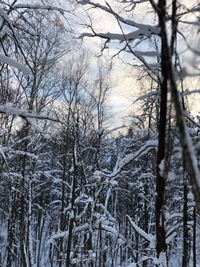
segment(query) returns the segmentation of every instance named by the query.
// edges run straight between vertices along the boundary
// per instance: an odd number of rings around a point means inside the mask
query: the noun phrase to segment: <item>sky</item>
[[[120,59],[116,56],[113,61],[112,81],[113,87],[111,91],[109,102],[112,109],[112,127],[117,127],[124,124],[128,115],[132,112],[133,108],[132,104],[133,100],[133,94],[136,98],[139,94],[139,89],[138,82],[136,82],[136,77],[137,73],[134,69],[129,67]],[[93,27],[99,32],[104,32],[121,33],[121,31],[118,24],[113,16],[109,16],[104,12],[102,12],[97,9],[93,9],[92,12],[93,23]],[[102,41],[98,38],[84,38],[84,42],[83,44],[86,48],[88,47],[94,51],[94,54],[99,55],[100,53],[100,46],[102,45]],[[112,56],[118,53],[119,49],[118,50],[119,45],[116,43],[114,44],[109,44],[109,51],[107,48],[104,52],[107,58]],[[125,29],[127,32],[128,30],[126,27]]]
[[[137,80],[138,71],[132,67],[128,67],[120,60],[115,57],[112,78],[114,86],[110,98],[110,103],[112,107],[114,118],[112,122],[114,126],[118,126],[124,123],[124,119],[134,108],[132,104],[135,99],[140,95],[140,84]],[[91,9],[87,11],[91,18],[92,16],[92,23],[93,27],[96,31],[105,33],[109,32],[116,33],[121,33],[120,28],[114,17],[103,12],[98,9]],[[138,10],[134,10],[134,21],[141,23],[145,22],[150,24],[155,23],[155,16],[145,4],[140,4]],[[180,43],[179,48],[181,51],[182,65],[187,68],[187,71],[192,72],[195,59],[194,55],[185,50],[182,38],[180,38]],[[101,53],[99,48],[102,42],[99,38],[84,38],[84,45],[91,48],[95,54]],[[200,89],[199,77],[191,77],[184,81],[184,85],[186,89]],[[199,112],[198,105],[200,98],[196,93],[195,95],[189,98],[189,102],[195,115]],[[196,31],[192,36],[188,25],[184,23],[180,30],[185,33],[187,37],[193,39],[193,43],[197,43],[197,48],[199,40],[195,37]],[[112,55],[116,54],[120,46],[116,43],[109,45],[109,52],[107,48],[104,53]],[[181,3],[190,6],[198,2],[191,0],[182,0]],[[143,43],[144,50],[150,48],[148,44]],[[131,63],[132,59],[127,56],[122,58],[125,59]],[[129,27],[123,27],[125,32],[129,32]],[[95,1],[99,3],[106,3],[103,1]],[[110,3],[116,3],[116,1],[107,1]],[[195,17],[189,18],[194,22]],[[124,15],[121,11],[120,15]],[[84,28],[83,31],[87,31]]]

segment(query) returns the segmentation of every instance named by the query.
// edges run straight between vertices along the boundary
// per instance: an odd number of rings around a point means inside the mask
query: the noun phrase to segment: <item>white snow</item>
[[[134,223],[132,219],[131,219],[129,215],[127,215],[127,219],[128,218],[131,225],[137,233],[145,239],[145,240],[149,241],[150,245],[151,248],[155,248],[155,237],[152,235],[148,234]]]
[[[4,105],[0,105],[0,113],[5,113],[14,115],[23,117],[24,118],[29,118],[44,119],[51,120],[57,122],[58,122],[58,120],[54,118],[48,116],[44,114],[39,114],[34,112],[30,112],[24,109],[20,109],[14,106],[15,105],[11,103],[7,103]],[[39,131],[39,128],[38,129]]]
[[[12,23],[5,11],[0,7],[0,16],[8,23],[10,27],[12,27]]]
[[[30,9],[34,10],[32,9],[47,10],[51,10],[58,11],[62,14],[64,15],[65,10],[66,11],[68,11],[62,8],[51,5],[47,5],[33,4],[16,4],[12,7],[15,9]]]
[[[108,175],[104,174],[105,175],[111,178],[114,177],[120,173],[125,166],[126,166],[131,162],[138,159],[149,151],[154,148],[157,148],[158,142],[157,140],[150,140],[146,142],[139,150],[132,154],[129,154],[122,159],[119,163],[119,165],[117,169],[112,173]]]
[[[125,267],[137,267],[136,263],[130,263],[130,264]]]
[[[33,74],[32,73],[29,67],[27,67],[24,65],[13,59],[9,57],[4,55],[5,54],[0,53],[0,61],[4,63],[14,67],[22,71],[24,74],[29,76]]]

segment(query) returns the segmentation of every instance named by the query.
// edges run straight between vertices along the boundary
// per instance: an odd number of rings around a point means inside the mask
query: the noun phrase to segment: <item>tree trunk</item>
[[[196,207],[194,207],[193,214],[193,267],[194,267],[198,266],[196,264]]]
[[[165,21],[166,9],[166,4],[165,0],[160,0],[158,5],[159,11],[158,15],[159,19],[159,23],[161,30],[161,74],[162,78],[161,82],[160,95],[160,107],[159,130],[158,150],[157,157],[157,165],[156,188],[156,201],[155,210],[156,216],[155,214],[156,220],[156,250],[158,259],[161,252],[166,252],[167,248],[166,241],[166,237],[164,221],[164,212],[163,212],[165,192],[165,186],[164,169],[161,170],[161,165],[164,165],[165,154],[166,144],[166,140],[167,106],[167,102],[168,80],[168,72],[166,62],[166,36],[165,32],[166,28]]]
[[[74,169],[72,185],[71,198],[71,211],[69,219],[68,235],[67,246],[66,263],[66,267],[70,267],[72,266],[70,262],[71,247],[73,232],[75,216],[75,210],[74,206],[76,197],[76,187],[77,181],[76,183],[77,175],[77,170],[76,155],[76,144],[74,148],[73,159],[73,165]]]
[[[21,262],[21,266],[23,267],[27,267],[26,260],[25,248],[26,230],[25,210],[25,174],[26,156],[23,157],[22,176],[21,191],[20,208],[21,208],[20,213],[20,244]]]
[[[8,235],[7,239],[8,244],[7,249],[7,258],[6,267],[10,267],[12,266],[13,250],[14,234],[15,225],[14,224],[14,212],[15,212],[12,206],[11,211],[11,213],[9,218],[8,221],[8,229],[7,227]],[[10,201],[10,204],[11,205],[13,206],[15,200]],[[12,192],[9,193],[12,194]],[[14,202],[12,203],[11,203],[12,201]]]
[[[188,198],[187,193],[188,195],[188,190],[186,180],[184,183],[184,195],[183,202],[184,200],[183,211],[183,252],[182,263],[182,267],[187,267],[189,266],[188,263],[189,248],[188,245],[188,237],[189,239],[188,230]]]

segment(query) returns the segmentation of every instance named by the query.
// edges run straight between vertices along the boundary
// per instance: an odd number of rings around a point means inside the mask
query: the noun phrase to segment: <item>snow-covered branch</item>
[[[32,75],[32,73],[30,69],[31,68],[29,68],[15,60],[9,57],[4,55],[5,54],[0,53],[0,61],[4,63],[14,67],[20,70],[21,71],[26,75]]]
[[[7,22],[10,27],[12,27],[12,23],[5,11],[0,7],[0,16]]]
[[[142,156],[151,150],[157,148],[158,142],[157,140],[150,140],[146,142],[139,150],[132,154],[129,154],[126,156],[120,161],[119,160],[118,166],[113,173],[105,176],[112,178],[116,176],[129,164],[134,160],[137,160]]]
[[[127,217],[131,225],[136,232],[146,240],[150,243],[150,247],[153,248],[155,248],[155,237],[146,233],[146,232],[136,225],[130,217],[130,216],[127,215]]]
[[[44,114],[40,114],[32,112],[28,112],[27,110],[23,110],[18,108],[13,107],[12,104],[8,103],[4,105],[0,105],[0,113],[10,114],[14,115],[19,116],[25,119],[28,118],[33,118],[42,120],[47,119],[45,120],[50,120],[55,122],[59,122],[59,120],[55,118],[50,117]]]
[[[79,37],[80,39],[84,37],[97,37],[109,40],[116,40],[122,42],[126,40],[129,41],[133,41],[139,39],[141,39],[141,34],[140,30],[135,30],[137,31],[134,31],[124,35],[119,33],[113,33],[109,32],[105,33],[98,33],[93,31],[93,33],[86,32],[82,33]]]
[[[87,0],[81,0],[76,2],[80,3],[78,4],[85,5],[90,5],[94,7],[104,11],[114,16],[121,22],[127,25],[137,28],[141,35],[148,36],[151,34],[157,35],[159,34],[159,30],[157,26],[151,26],[153,25],[143,23],[143,24],[135,22],[134,20],[126,19],[121,16],[113,10],[109,4],[107,2],[107,6],[97,3]]]
[[[62,8],[51,5],[47,5],[33,4],[16,4],[11,8],[14,9],[24,9],[39,10],[57,11],[61,13],[63,16],[64,12],[68,12],[67,10]]]

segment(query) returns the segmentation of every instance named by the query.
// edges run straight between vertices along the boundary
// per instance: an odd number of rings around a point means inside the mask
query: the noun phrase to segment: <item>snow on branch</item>
[[[24,156],[35,159],[36,160],[40,159],[39,158],[39,156],[32,153],[31,153],[24,151],[20,150],[16,150],[12,152],[16,155]]]
[[[135,51],[137,50],[133,51],[136,53],[134,54],[140,54],[141,56],[152,57],[160,57],[160,53],[159,53],[156,51]]]
[[[109,40],[117,40],[121,42],[126,40],[129,41],[133,41],[137,39],[141,39],[141,34],[140,30],[135,30],[137,31],[134,31],[124,35],[119,33],[113,33],[109,32],[105,33],[97,33],[93,31],[93,33],[90,33],[86,32],[82,33],[79,37],[80,39],[84,37],[97,37]]]
[[[125,267],[136,267],[137,266],[136,263],[133,262],[131,263],[127,266]]]
[[[43,133],[43,131],[42,127],[41,127],[36,123],[32,120],[34,119],[31,119],[27,117],[26,116],[26,121],[30,124],[32,129],[36,132],[41,133]]]
[[[52,234],[50,238],[48,239],[47,244],[54,243],[55,241],[56,240],[60,238],[67,238],[69,233],[68,231],[59,231],[57,232]],[[74,231],[75,233],[84,231],[88,230],[90,226],[88,225],[90,224],[86,223],[84,225],[77,227],[76,227]]]
[[[177,236],[177,232],[175,232],[173,233],[166,238],[166,243],[168,244]]]
[[[63,16],[64,14],[64,12],[68,12],[68,11],[62,8],[56,7],[57,6],[47,5],[43,5],[37,4],[33,5],[29,4],[17,4],[13,6],[12,9],[30,9],[34,10],[32,9],[39,10],[37,9],[42,10],[55,11],[59,11]]]
[[[193,119],[190,115],[190,113],[189,115],[186,111],[185,114],[185,115],[187,119],[191,122],[197,127],[200,129],[200,124]]]
[[[138,23],[133,20],[126,19],[124,18],[114,11],[108,3],[107,4],[106,2],[107,6],[97,3],[87,0],[81,0],[76,2],[80,3],[78,4],[85,5],[90,5],[94,7],[98,8],[114,16],[121,22],[125,24],[136,28],[139,29],[140,34],[143,35],[148,36],[152,34],[157,35],[159,34],[159,30],[157,26],[153,26],[149,24],[144,24]]]
[[[133,4],[137,4],[144,3],[150,0],[121,0],[121,3],[126,3],[131,4],[129,3]]]
[[[6,163],[6,157],[3,150],[2,146],[0,146],[0,153]]]
[[[107,43],[111,41],[112,40],[117,40],[120,42],[131,42],[135,40],[141,40],[144,36],[149,37],[152,35],[159,35],[159,29],[157,25],[155,26],[148,24],[144,24],[138,23],[133,20],[126,19],[124,18],[114,11],[112,7],[107,3],[104,5],[90,1],[91,0],[81,0],[76,2],[80,3],[78,4],[85,5],[89,5],[95,8],[98,8],[113,16],[117,19],[118,23],[120,22],[129,26],[133,26],[134,30],[128,33],[114,33],[110,32],[104,33],[99,33],[95,32],[93,28],[91,26],[87,26],[91,29],[92,33],[88,32],[83,32],[85,33],[80,34],[79,38],[90,37],[97,37],[108,40],[107,41]],[[155,52],[145,52],[147,54],[141,54],[144,52],[137,51],[136,50],[135,55],[135,56],[139,58],[142,62],[145,61],[143,57],[144,56],[155,56]],[[157,64],[156,66],[152,66],[152,68],[157,68]]]
[[[146,232],[136,225],[130,217],[130,216],[127,215],[127,217],[131,225],[137,233],[150,243],[150,247],[153,248],[155,248],[155,237],[146,233]]]
[[[5,11],[0,7],[0,16],[7,22],[10,27],[12,27],[12,23]]]
[[[160,93],[160,90],[156,89],[157,90],[154,90],[148,93],[144,94],[143,95],[138,97],[134,102],[135,103],[142,100],[148,99],[150,97],[159,97]]]
[[[103,224],[101,224],[102,228],[106,231],[109,232],[114,235],[117,236],[119,235],[119,232],[113,227]]]
[[[49,239],[47,243],[47,244],[54,243],[56,239],[65,237],[66,239],[68,236],[68,231],[58,231],[60,232],[53,233]]]
[[[153,149],[157,149],[158,143],[158,141],[156,140],[148,140],[141,148],[134,153],[129,154],[127,155],[122,159],[118,161],[117,162],[116,167],[115,167],[113,172],[109,174],[99,171],[95,171],[93,175],[101,179],[102,176],[106,177],[110,179],[115,177],[119,174],[120,174],[123,169],[134,160],[138,160],[139,158]]]
[[[0,105],[0,113],[10,114],[14,115],[19,116],[25,119],[28,118],[43,119],[51,120],[52,121],[59,122],[59,120],[51,117],[46,116],[46,115],[34,113],[28,112],[28,111],[13,107],[11,103],[8,103],[4,105]]]
[[[200,89],[188,90],[188,89],[181,93],[181,96],[188,96],[194,94],[199,94],[200,93]]]
[[[107,177],[112,178],[119,174],[122,170],[125,167],[134,160],[136,160],[138,159],[149,151],[153,149],[153,148],[157,148],[158,144],[158,141],[156,140],[150,140],[146,142],[139,150],[132,154],[129,154],[126,156],[120,161],[119,160],[118,168],[112,173],[108,175],[105,176],[109,176]]]
[[[26,75],[32,75],[32,73],[30,69],[31,68],[29,68],[15,60],[9,57],[4,55],[5,54],[0,53],[0,61],[4,63],[14,67],[20,70],[21,71]]]
[[[156,89],[148,93],[142,95],[137,98],[134,102],[135,104],[138,101],[147,99],[147,98],[151,97],[155,97],[159,96],[160,92],[160,90]],[[180,95],[183,97],[188,96],[194,94],[198,94],[200,93],[200,89],[188,90],[188,89],[183,92],[180,92]],[[186,116],[188,115],[187,113]]]

